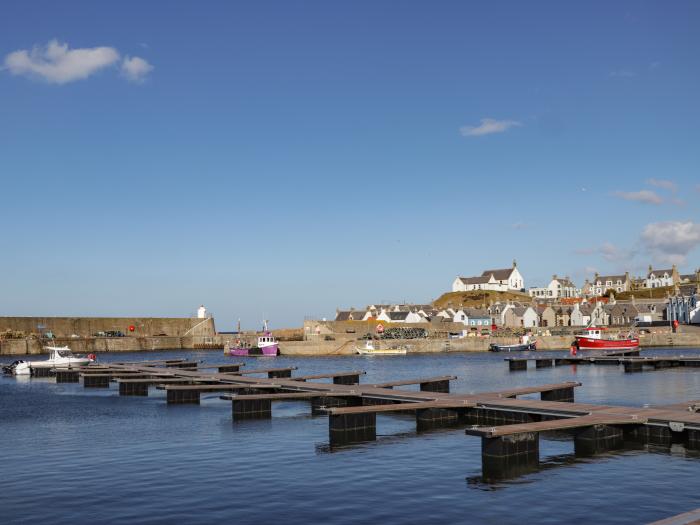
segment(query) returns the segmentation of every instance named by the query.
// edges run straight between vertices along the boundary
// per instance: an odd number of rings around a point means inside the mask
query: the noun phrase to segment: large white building
[[[675,264],[671,269],[653,269],[651,265],[649,265],[647,276],[644,282],[644,288],[653,288],[668,287],[680,282],[680,277]]]
[[[561,278],[554,274],[549,284],[545,287],[533,287],[528,290],[529,295],[533,297],[545,299],[550,298],[554,299],[579,297],[581,292],[568,277]]]
[[[472,277],[457,277],[452,284],[452,292],[458,292],[481,290],[508,291],[521,291],[524,287],[524,280],[517,267],[516,261],[513,261],[512,267],[507,269],[486,270],[480,276]]]

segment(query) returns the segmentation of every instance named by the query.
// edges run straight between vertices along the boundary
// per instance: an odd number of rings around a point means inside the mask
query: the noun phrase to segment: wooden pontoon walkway
[[[626,373],[641,372],[645,370],[656,370],[677,367],[683,367],[700,368],[700,356],[639,356],[639,350],[597,354],[597,355],[550,357],[504,358],[508,363],[510,371],[522,371],[527,370],[529,362],[534,362],[536,369],[567,365],[623,365]]]
[[[454,375],[400,380],[371,384],[358,384],[365,371],[354,371],[292,376],[295,367],[248,370],[227,370],[225,365],[217,366],[218,371],[197,370],[197,363],[181,361],[176,368],[165,362],[133,363],[105,363],[57,373],[57,381],[76,382],[82,377],[85,387],[104,388],[116,381],[120,395],[148,396],[149,386],[166,391],[168,404],[198,404],[202,393],[222,393],[220,398],[231,402],[234,420],[271,417],[273,401],[306,400],[311,402],[312,413],[328,414],[330,445],[334,446],[376,439],[376,414],[414,412],[418,431],[463,424],[467,434],[482,437],[482,464],[485,477],[506,477],[513,467],[539,463],[539,433],[559,431],[573,434],[576,453],[589,454],[621,447],[627,441],[665,445],[682,442],[689,448],[700,449],[700,415],[697,401],[663,406],[637,408],[574,403],[574,391],[581,383],[567,382],[469,394],[449,392]],[[540,399],[522,399],[517,396],[539,394]],[[419,389],[400,389],[410,385],[419,385]],[[268,377],[251,377],[255,374],[264,374]],[[229,365],[240,368],[243,364]]]

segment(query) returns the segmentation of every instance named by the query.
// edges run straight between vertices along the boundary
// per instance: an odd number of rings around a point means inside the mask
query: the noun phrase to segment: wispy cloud
[[[35,46],[31,50],[27,49],[14,51],[6,55],[4,59],[4,68],[12,75],[38,79],[54,84],[64,84],[85,79],[100,71],[116,64],[120,58],[120,52],[113,47],[104,46],[87,48],[77,48],[71,49],[67,43],[62,43],[57,40],[50,40],[46,46]],[[142,80],[144,76],[154,68],[143,59],[138,57],[127,57],[122,64],[122,70],[125,76],[131,80]]]
[[[644,229],[641,236],[641,241],[649,253],[660,262],[671,264],[685,264],[689,253],[700,246],[700,224],[689,221],[669,221],[648,224]]]
[[[478,126],[464,126],[460,128],[460,133],[464,136],[479,136],[504,132],[513,127],[523,126],[521,122],[513,120],[499,120],[488,118],[482,118]]]
[[[616,196],[625,200],[641,202],[651,204],[658,205],[663,203],[663,199],[659,195],[652,191],[648,190],[642,190],[634,192],[627,192],[617,191],[612,194]]]
[[[155,68],[145,60],[139,57],[132,57],[126,56],[123,61],[121,68],[122,74],[131,81],[139,83],[144,81],[146,76]]]
[[[649,68],[650,70],[654,70],[660,67],[661,66],[661,62],[659,61],[654,61],[649,64]]]
[[[674,192],[676,192],[678,188],[676,183],[670,180],[650,178],[645,182],[649,185],[668,190]]]
[[[700,223],[689,221],[666,221],[647,224],[631,247],[621,247],[610,242],[606,242],[599,246],[577,249],[575,253],[582,256],[598,256],[620,270],[636,270],[646,267],[650,260],[660,264],[672,264],[683,265],[687,263],[688,257],[692,252],[700,247]]]
[[[523,230],[528,228],[529,226],[528,224],[521,221],[518,221],[518,222],[511,224],[511,228],[517,230]]]

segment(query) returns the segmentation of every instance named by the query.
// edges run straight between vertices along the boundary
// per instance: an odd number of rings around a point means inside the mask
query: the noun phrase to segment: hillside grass
[[[496,302],[517,301],[527,303],[531,303],[531,298],[527,293],[513,292],[505,292],[489,290],[477,290],[465,292],[449,292],[445,293],[435,300],[433,304],[437,309],[441,309],[450,307],[455,308],[465,307],[470,308],[476,308],[484,306],[488,306],[490,302]]]
[[[674,287],[649,288],[639,289],[621,293],[613,292],[616,300],[630,300],[633,295],[635,299],[665,299],[668,293],[673,294]]]

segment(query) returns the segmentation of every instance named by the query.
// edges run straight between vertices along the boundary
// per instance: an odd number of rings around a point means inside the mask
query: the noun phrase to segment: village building
[[[571,326],[570,314],[572,307],[564,305],[559,305],[554,308],[555,314],[555,320],[556,326]]]
[[[590,320],[590,315],[586,316],[579,303],[575,303],[571,309],[569,314],[570,320],[570,326],[578,326],[580,327],[587,326]]]
[[[605,308],[605,303],[601,302],[596,302],[594,307],[591,309],[591,313],[590,326],[608,326],[610,318],[609,314]]]
[[[370,317],[370,312],[362,310],[353,310],[343,311],[337,310],[336,313],[335,321],[363,321]]]
[[[515,259],[511,268],[504,269],[486,270],[480,276],[472,277],[457,277],[452,284],[452,292],[462,292],[480,290],[507,291],[520,291],[524,289],[524,280],[517,267]]]
[[[619,302],[612,304],[610,304],[605,307],[610,317],[609,324],[617,326],[628,326],[634,324],[639,314],[639,311],[633,303],[629,302]]]
[[[675,264],[671,269],[654,269],[649,264],[647,276],[643,285],[646,288],[656,288],[673,286],[680,283],[681,279]]]
[[[556,326],[556,317],[554,309],[551,305],[537,305],[537,311],[539,319],[539,323],[541,327],[549,327]]]
[[[588,297],[593,296],[603,296],[608,290],[612,290],[617,293],[626,292],[632,290],[632,281],[628,271],[624,274],[620,275],[612,275],[602,276],[596,273],[592,281],[590,282],[586,281],[583,288],[584,295]]]
[[[516,328],[519,327],[538,327],[539,323],[537,312],[530,306],[512,306],[504,311],[504,326]]]
[[[554,274],[549,284],[545,287],[538,288],[534,287],[528,290],[529,295],[535,298],[549,299],[572,298],[580,296],[580,292],[568,276],[563,278],[559,277],[555,274]]]

